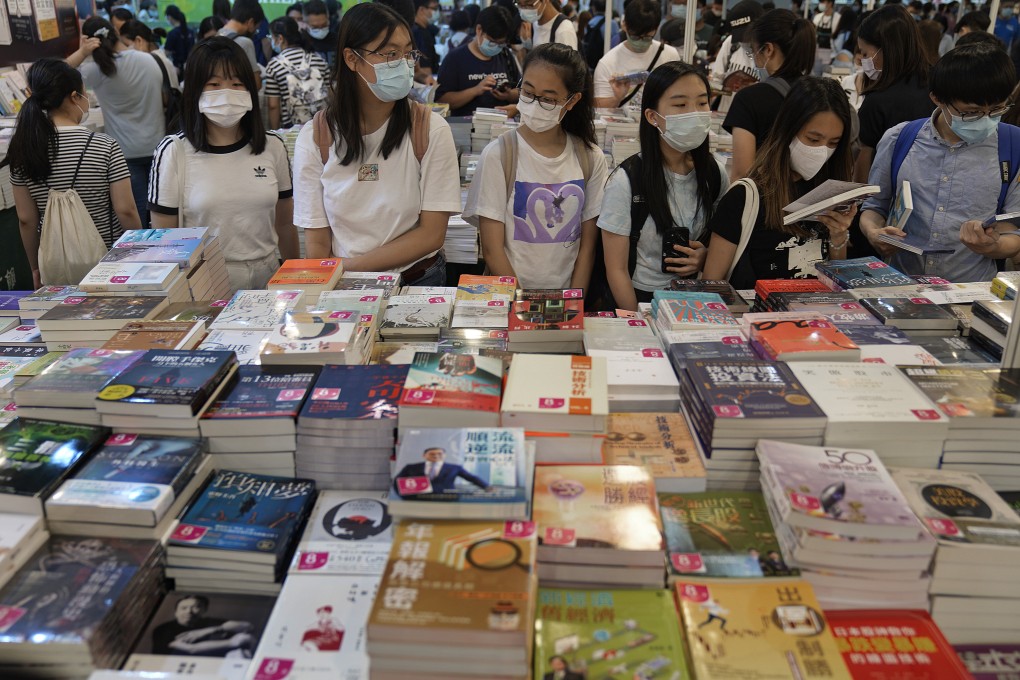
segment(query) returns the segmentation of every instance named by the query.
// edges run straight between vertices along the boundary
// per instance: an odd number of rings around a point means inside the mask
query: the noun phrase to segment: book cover
[[[906,228],[907,222],[913,210],[913,204],[911,186],[909,181],[902,180],[890,208],[889,214],[887,218],[887,225],[892,226],[902,231],[906,232]]]
[[[859,354],[859,348],[830,321],[818,319],[791,319],[772,321],[759,321],[750,323],[750,339],[760,344],[766,351],[769,358],[774,360],[789,354],[808,354],[816,352],[837,353],[847,352]]]
[[[239,366],[237,382],[229,391],[225,391],[203,414],[202,420],[236,420],[242,428],[244,420],[272,418],[295,419],[300,411],[308,392],[318,376],[318,369],[302,367]]]
[[[685,494],[660,493],[658,497],[667,547],[668,569],[671,576],[696,575],[717,578],[795,577],[799,572],[786,564],[763,497],[760,492],[717,491]]]
[[[236,365],[236,358],[232,353],[200,350],[187,351],[179,350],[149,350],[136,362],[108,381],[98,394],[98,402],[115,402],[129,404],[146,404],[184,406],[189,408],[192,415],[197,414],[220,384]]]
[[[259,680],[367,680],[369,660],[366,649],[366,629],[370,612],[379,588],[379,577],[363,575],[357,576],[333,575],[290,575],[283,587],[251,665],[250,679]]]
[[[151,229],[129,230],[124,233],[102,259],[103,263],[175,263],[181,268],[186,268],[196,265],[207,243],[207,228],[184,228],[182,229]],[[183,232],[178,235],[172,232]]]
[[[484,300],[470,299],[456,302],[451,323],[452,328],[490,328],[503,329],[507,328],[511,302],[502,299]]]
[[[391,272],[357,272],[345,271],[335,286],[335,290],[359,290],[382,289],[387,299],[396,293],[400,285],[400,273],[395,271]]]
[[[209,327],[214,330],[251,330],[255,329],[270,330],[282,323],[286,312],[297,309],[303,299],[303,290],[238,290]]]
[[[603,463],[610,465],[636,465],[648,469],[656,479],[669,478],[705,477],[705,469],[686,421],[682,415],[670,413],[610,413],[607,419],[607,433],[602,445]]]
[[[1020,413],[1020,394],[1017,384],[1020,371],[1005,369],[994,369],[962,366],[956,367],[941,366],[937,367],[902,367],[901,371],[947,416],[954,418],[1016,418]]]
[[[100,262],[80,282],[79,287],[82,291],[95,292],[145,290],[163,290],[179,275],[178,263],[118,263]]]
[[[512,333],[532,331],[547,331],[552,330],[580,332],[584,327],[584,313],[583,298],[569,297],[551,298],[543,294],[537,294],[532,298],[532,291],[521,291],[521,295],[526,297],[514,301],[510,312],[508,330]]]
[[[665,332],[662,336],[662,340],[668,347],[668,356],[675,369],[679,372],[689,359],[749,359],[754,360],[758,358],[739,329],[693,329],[695,330],[671,331]]]
[[[219,470],[188,509],[170,538],[169,546],[187,546],[205,548],[212,550],[253,552],[275,555],[278,567],[314,501],[315,485],[314,481]]]
[[[0,429],[0,493],[22,496],[31,496],[45,499],[74,468],[80,460],[106,438],[110,431],[106,427],[79,425],[17,418]]]
[[[127,244],[149,246],[153,247],[186,241],[196,241],[204,243],[210,239],[209,229],[205,227],[194,227],[190,228],[150,229],[126,230],[113,247],[122,247]]]
[[[433,341],[415,342],[400,342],[396,341],[390,342],[378,341],[373,345],[370,364],[381,365],[408,365],[412,363],[416,354],[420,352],[433,353],[438,350],[438,343]]]
[[[730,310],[735,313],[741,313],[749,309],[748,305],[728,281],[722,280],[687,279],[676,277],[670,281],[670,289],[677,291],[711,293],[719,295]]]
[[[327,285],[342,272],[343,268],[340,259],[289,259],[284,262],[271,278],[267,285],[269,289],[277,289],[300,288],[307,286],[321,287]]]
[[[941,307],[922,297],[904,298],[886,297],[882,298],[862,298],[859,302],[886,325],[897,325],[904,326],[904,322],[941,322],[938,327],[955,328],[957,323],[956,318]],[[928,327],[924,325],[912,325],[908,327]]]
[[[607,363],[605,357],[597,357],[527,354],[517,354],[511,364],[503,406],[503,412],[514,412],[567,415],[604,415],[608,413]]]
[[[740,323],[735,319],[723,302],[706,302],[695,300],[663,299],[659,301],[657,308],[658,312],[657,316],[665,322],[670,327],[684,327],[689,326],[698,327],[736,326]]]
[[[1013,302],[1007,301],[982,301],[974,302],[972,309],[975,318],[985,321],[992,329],[1004,335],[1008,334],[1008,329],[1012,321]]]
[[[282,324],[274,327],[269,334],[260,354],[264,356],[276,354],[292,355],[303,354],[329,354],[345,352],[349,346],[358,324],[355,313],[333,312],[326,314],[318,314],[287,312]]]
[[[224,352],[233,352],[239,364],[244,365],[259,365],[261,360],[260,354],[270,335],[271,330],[212,330],[197,347],[201,350]]]
[[[517,280],[513,277],[486,276],[465,274],[459,277],[455,300],[456,304],[469,300],[513,299],[517,288]]]
[[[542,465],[536,468],[535,476],[532,519],[539,527],[539,544],[567,548],[609,548],[622,551],[663,551],[662,526],[659,515],[654,479],[648,470],[633,466]]]
[[[631,680],[637,678],[658,678],[685,679],[690,678],[675,604],[667,591],[589,590],[568,590],[541,588],[539,592],[534,659],[534,678],[544,680],[584,678],[612,680]]]
[[[874,256],[869,256],[853,259],[820,261],[815,264],[820,280],[830,280],[842,289],[849,289],[861,287],[882,287],[912,284],[913,280],[908,276],[900,272]]]
[[[20,309],[20,300],[34,295],[33,291],[2,291],[0,294],[0,316],[6,316],[8,315],[17,316]]]
[[[401,436],[394,467],[395,473],[389,497],[391,503],[409,500],[421,502],[494,505],[501,504],[526,503],[530,497],[527,476],[527,460],[523,428],[430,428],[405,430]]]
[[[219,315],[228,302],[225,300],[201,301],[172,303],[154,317],[153,320],[185,322],[202,321],[208,327]]]
[[[704,581],[685,578],[674,585],[688,642],[695,676],[700,680],[732,680],[736,678],[755,678],[759,680],[852,680],[810,584],[804,581],[770,581],[746,582]]]
[[[841,328],[845,325],[863,324],[868,325],[880,325],[882,322],[856,302],[844,301],[794,301],[789,303],[786,308],[792,312],[819,312],[828,320]]]
[[[914,512],[934,536],[944,543],[1020,547],[1020,518],[1004,500],[977,474],[960,471],[899,468],[891,471],[892,477],[900,488]]]
[[[71,350],[45,369],[42,373],[30,380],[17,391],[16,398],[31,393],[42,398],[47,394],[59,395],[69,393],[94,395],[113,377],[128,369],[142,357],[145,352],[139,351],[119,351],[82,348]]]
[[[467,354],[438,353],[418,353],[409,367],[399,406],[460,409],[492,413],[499,411],[502,388],[503,365],[501,359]]]
[[[770,299],[774,293],[818,292],[829,292],[829,288],[816,279],[759,279],[755,284],[754,291],[758,300]]]
[[[151,511],[155,517],[162,517],[188,483],[204,454],[201,440],[120,433],[111,435],[89,460],[76,470],[46,502],[46,507],[63,506],[115,508]]]
[[[407,378],[408,367],[403,365],[366,365],[352,366],[328,365],[323,368],[301,410],[299,419],[332,420],[336,419],[359,420],[396,420],[398,413],[398,402]]]
[[[203,322],[149,321],[127,323],[112,338],[102,345],[102,349],[113,350],[181,349],[185,349],[184,345],[193,340],[197,332],[204,328]]]
[[[319,494],[290,568],[290,573],[365,575],[381,576],[392,545],[394,523],[388,508],[388,492],[339,491],[323,490]]]
[[[107,321],[114,325],[118,321],[145,320],[157,313],[167,304],[167,299],[156,296],[123,297],[117,296],[76,296],[67,298],[41,315],[36,321],[40,329],[74,328],[73,322],[100,321]]]
[[[909,345],[914,343],[904,332],[895,326],[875,325],[848,325],[839,327],[841,331],[853,342],[859,346],[872,345]]]
[[[941,337],[919,338],[916,344],[928,352],[943,364],[998,364],[999,360],[968,338],[953,336],[951,337]]]
[[[404,329],[438,329],[450,325],[452,309],[452,299],[445,296],[407,295],[391,297],[385,310],[380,327],[380,331]]]
[[[412,521],[398,524],[394,533],[394,542],[369,620],[368,637],[433,640],[437,637],[472,634],[519,642],[516,646],[525,647],[531,638],[536,556],[536,528],[534,522]]]
[[[36,325],[28,324],[22,324],[0,334],[0,345],[5,345],[17,343],[19,344],[42,343],[42,336],[40,331]]]
[[[826,612],[826,616],[844,660],[854,680],[884,680],[893,676],[899,680],[974,680],[966,667],[928,613],[922,610],[901,610],[876,609],[872,610],[847,610]]]
[[[1012,680],[1016,677],[1020,677],[1020,644],[987,644],[983,645],[955,645],[955,650],[975,680]]]
[[[786,364],[760,361],[729,361],[695,360],[687,362],[687,372],[698,397],[712,419],[725,418],[799,418],[818,419],[819,425],[824,423],[825,414]]]
[[[78,286],[66,285],[68,286],[44,286],[18,301],[20,310],[37,309],[47,309],[63,301],[68,297],[79,296],[81,292]]]

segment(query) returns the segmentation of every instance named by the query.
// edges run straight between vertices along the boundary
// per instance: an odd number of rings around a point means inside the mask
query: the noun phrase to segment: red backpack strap
[[[313,140],[320,151],[320,158],[324,166],[327,162],[330,148],[333,142],[332,135],[324,111],[319,111],[314,114],[313,121]]]
[[[415,157],[421,163],[429,147],[430,124],[431,118],[431,109],[423,104],[411,102],[412,125],[411,130],[412,145]]]

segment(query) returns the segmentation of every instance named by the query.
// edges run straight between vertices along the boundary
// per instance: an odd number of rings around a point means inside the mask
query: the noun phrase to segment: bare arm
[[[38,228],[40,220],[40,213],[28,187],[24,186],[13,186],[13,191],[22,242],[31,267],[35,290],[41,286],[38,260],[39,239]]]
[[[74,68],[77,68],[100,46],[101,42],[99,38],[90,38],[82,35],[79,49],[67,57],[66,62]]]
[[[178,228],[179,224],[179,220],[178,215],[168,215],[151,211],[150,212],[152,227],[161,229]]]
[[[325,228],[305,229],[305,243],[306,257],[313,259],[327,258],[333,256],[332,249],[332,228]],[[346,261],[343,266],[347,267]]]
[[[451,109],[457,109],[468,105],[476,98],[492,90],[496,84],[495,77],[488,75],[474,87],[456,92],[445,92],[436,100],[441,103],[446,103],[450,105]]]
[[[594,263],[595,243],[599,231],[596,225],[596,217],[583,222],[582,226],[579,251],[574,266],[571,278],[571,287],[585,289],[589,286]]]
[[[278,246],[282,259],[296,259],[300,257],[300,245],[297,234],[296,228],[293,223],[293,197],[279,199],[276,206],[274,227],[278,238]]]
[[[405,267],[442,248],[445,238],[450,212],[421,211],[417,227],[369,252],[357,257],[344,259],[344,268],[351,271],[386,271]]]
[[[482,253],[489,273],[498,276],[516,276],[504,246],[505,227],[503,222],[479,216],[479,225]]]
[[[270,128],[275,129],[279,129],[281,124],[281,98],[277,96],[267,97],[267,106]]]
[[[730,173],[730,179],[731,183],[746,177],[754,161],[757,148],[755,135],[743,128],[734,128],[732,132],[733,140],[733,146],[732,163]]]
[[[853,177],[853,182],[863,183],[867,183],[875,154],[875,148],[862,146],[854,164]]]
[[[123,229],[127,230],[143,228],[131,190],[130,177],[110,184],[111,199],[114,211]]]
[[[709,242],[708,250],[702,277],[708,280],[726,280],[728,272],[736,254],[737,245],[714,233]]]
[[[602,230],[602,236],[607,279],[617,307],[626,310],[637,311],[637,298],[629,271],[629,237]]]

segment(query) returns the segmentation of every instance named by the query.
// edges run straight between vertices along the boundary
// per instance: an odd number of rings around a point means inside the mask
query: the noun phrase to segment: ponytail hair
[[[141,38],[146,42],[150,44],[159,44],[153,30],[139,20],[131,19],[124,23],[120,31],[121,36],[133,41],[137,38]]]
[[[594,123],[594,102],[592,78],[584,58],[578,50],[559,43],[546,43],[530,51],[523,64],[522,72],[526,74],[528,67],[536,63],[543,63],[553,67],[562,80],[566,89],[570,95],[580,94],[581,98],[564,116],[560,123],[563,131],[578,137],[591,147],[597,147]]]
[[[782,54],[784,60],[782,66],[772,75],[792,81],[812,71],[814,67],[817,42],[815,27],[812,22],[796,15],[791,10],[775,9],[767,12],[757,19],[751,27],[751,43],[756,50],[769,43],[773,44]]]
[[[49,114],[60,107],[69,95],[84,92],[83,78],[79,72],[61,59],[43,58],[35,62],[27,71],[27,82],[32,94],[23,104],[20,110],[5,162],[10,164],[11,168],[33,182],[45,182],[50,176],[53,169],[52,165],[57,153],[58,138],[56,129]]]
[[[286,16],[274,20],[270,24],[270,33],[274,36],[280,35],[289,46],[298,47],[308,51],[309,47],[295,19]]]
[[[82,27],[82,33],[88,37],[100,38],[100,45],[92,54],[93,59],[103,74],[108,77],[113,77],[118,72],[115,60],[116,46],[119,41],[118,33],[109,21],[97,16],[93,16],[86,20]]]
[[[186,16],[178,6],[172,4],[167,6],[164,15],[169,18],[179,23],[179,27],[181,31],[182,35],[186,37],[190,35],[191,31],[187,23]]]

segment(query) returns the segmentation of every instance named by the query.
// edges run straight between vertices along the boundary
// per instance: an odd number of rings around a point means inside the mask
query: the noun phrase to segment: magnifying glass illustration
[[[478,570],[493,571],[501,570],[514,566],[526,572],[530,572],[530,567],[520,562],[523,555],[522,549],[516,544],[508,540],[500,538],[492,538],[478,541],[470,545],[466,553],[466,561]]]

